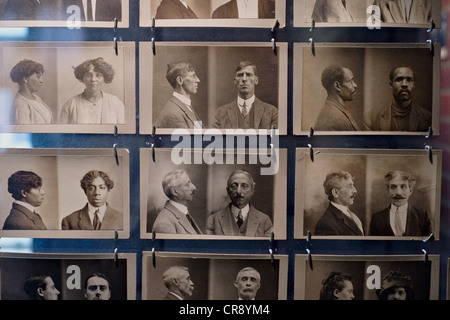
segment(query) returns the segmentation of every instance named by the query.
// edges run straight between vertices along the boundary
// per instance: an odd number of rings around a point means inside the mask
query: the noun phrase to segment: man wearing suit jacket
[[[416,183],[416,178],[410,173],[402,171],[391,171],[386,174],[385,179],[388,194],[391,203],[388,207],[381,211],[374,213],[371,218],[369,234],[376,236],[430,236],[432,232],[432,225],[429,211],[420,209],[415,207],[408,202]]]
[[[354,22],[354,18],[352,13],[345,0],[316,0],[313,10],[311,18],[316,22]]]
[[[106,173],[98,170],[92,170],[84,175],[80,182],[81,187],[86,195],[88,202],[82,209],[78,210],[63,218],[62,223],[62,230],[120,230],[123,228],[122,221],[122,213],[109,206],[107,200],[110,190],[114,187],[114,183]]]
[[[190,63],[184,62],[176,62],[168,65],[166,76],[168,81],[174,90],[172,95],[161,111],[155,124],[155,127],[160,128],[185,128],[190,129],[203,127],[201,119],[196,113],[191,102],[191,95],[197,94],[198,86],[200,81],[195,72],[194,68]]]
[[[198,18],[195,12],[191,9],[186,1],[180,0],[162,0],[156,11],[155,19],[194,19]]]
[[[225,3],[217,8],[213,11],[212,18],[229,18],[233,19],[240,18],[252,18],[271,19],[275,18],[275,0],[232,0]]]
[[[214,116],[212,127],[220,129],[267,129],[278,128],[278,109],[272,105],[262,101],[255,96],[255,89],[259,81],[256,65],[249,61],[241,61],[237,67],[234,79],[234,83],[237,87],[238,95],[236,99],[229,103],[218,108]]]
[[[29,171],[17,171],[8,178],[8,190],[14,199],[10,213],[6,219],[3,226],[3,230],[46,230],[47,228],[40,215],[36,212],[36,208],[42,205],[45,198],[45,192],[42,186],[42,178],[33,172]]]
[[[187,205],[192,200],[195,193],[196,187],[191,181],[186,171],[180,169],[167,173],[164,177],[162,183],[164,193],[170,199],[166,201],[163,209],[159,213],[153,225],[153,231],[157,233],[184,234],[202,234],[201,230],[191,215],[189,214]]]
[[[387,23],[431,23],[432,17],[432,2],[434,1],[428,0],[375,0],[374,5],[380,7],[381,17],[381,21]]]
[[[321,109],[314,125],[314,129],[318,131],[355,131],[359,130],[359,126],[354,119],[350,111],[346,105],[347,102],[354,100],[356,93],[357,85],[354,79],[352,71],[348,68],[338,65],[330,65],[324,69],[321,75],[321,81],[323,86],[327,92],[327,97],[324,105]]]
[[[353,204],[357,191],[354,186],[353,177],[349,172],[343,171],[339,171],[328,174],[324,183],[324,190],[330,202],[328,207],[317,223],[315,227],[314,235],[333,235],[360,236],[364,235],[364,229],[360,220],[357,215],[350,211],[349,206]]]
[[[188,298],[192,295],[194,288],[194,284],[190,277],[189,268],[182,266],[172,266],[164,271],[163,276],[163,281],[169,292],[167,294],[163,300],[184,300]]]
[[[262,237],[270,236],[273,228],[270,217],[266,214],[256,209],[250,202],[255,190],[255,183],[251,175],[247,171],[237,170],[230,174],[227,184],[227,192],[231,202],[224,208],[212,214],[207,218],[206,227],[206,233],[216,235],[239,236]]]

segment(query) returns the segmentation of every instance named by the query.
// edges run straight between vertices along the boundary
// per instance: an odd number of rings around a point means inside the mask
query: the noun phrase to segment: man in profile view
[[[161,0],[156,12],[155,19],[197,19],[198,17],[196,13],[192,10],[187,1],[181,0]]]
[[[194,284],[191,278],[188,267],[182,266],[173,266],[165,270],[163,274],[163,280],[164,284],[168,290],[168,292],[164,299],[165,300],[185,300],[192,296],[194,288]]]
[[[250,18],[271,19],[275,18],[275,0],[230,0],[215,9],[212,14],[212,18],[225,18],[229,19],[246,18]]]

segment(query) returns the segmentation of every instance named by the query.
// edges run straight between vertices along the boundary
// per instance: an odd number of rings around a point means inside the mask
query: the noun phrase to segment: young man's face
[[[106,203],[109,191],[108,187],[106,185],[104,180],[100,177],[97,177],[87,186],[86,191],[86,195],[89,202],[92,206],[96,207],[100,207],[104,205]]]
[[[190,95],[191,94],[196,94],[198,90],[198,84],[200,83],[200,79],[196,75],[195,71],[188,71],[184,76],[180,76],[181,78],[181,86],[186,93]]]
[[[398,177],[396,177],[389,181],[388,186],[388,193],[392,203],[393,204],[398,207],[403,205],[407,202],[409,198],[412,193],[412,190],[409,184],[409,181]]]
[[[258,83],[259,80],[252,66],[248,66],[236,72],[236,74],[234,78],[234,82],[237,87],[239,96],[244,99],[247,99],[253,96],[255,91],[255,87]]]

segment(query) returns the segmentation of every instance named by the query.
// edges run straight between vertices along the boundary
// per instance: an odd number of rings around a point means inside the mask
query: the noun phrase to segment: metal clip
[[[313,148],[311,144],[308,144],[310,157],[311,161],[314,162],[314,153]]]
[[[155,27],[155,17],[152,17],[152,21],[151,30],[154,31]]]
[[[114,125],[114,136],[117,137],[118,135],[118,129],[117,125]]]
[[[114,21],[114,26],[113,24],[114,28],[113,26],[114,29],[114,32],[116,32],[118,25],[118,20],[116,16],[113,21]]]
[[[117,166],[118,164],[119,166],[119,161],[117,149],[117,144],[116,142],[113,146],[114,154]]]
[[[433,57],[434,55],[434,45],[432,40],[430,38],[428,41],[427,39],[427,43],[431,44],[430,45],[430,51]]]
[[[118,50],[117,37],[114,37],[114,50],[116,57],[118,54]]]
[[[153,244],[152,251],[152,263],[154,268],[156,268],[156,258],[154,242],[156,237],[156,232],[154,231],[152,231],[152,240]]]
[[[274,233],[272,230],[270,238],[270,244],[269,251],[271,263],[274,268],[275,268],[274,262],[273,247],[274,237]]]
[[[313,56],[315,56],[315,49],[314,42],[313,38],[311,38],[309,39],[311,51]]]
[[[276,53],[276,43],[275,38],[273,38],[271,39],[272,45],[272,49],[275,55]]]
[[[155,164],[155,145],[153,142],[151,145],[152,159]]]
[[[430,32],[434,30],[435,28],[435,24],[433,18],[430,23],[430,28],[426,31],[429,32]]]
[[[118,265],[118,250],[117,246],[114,250],[114,261],[117,268]]]
[[[277,18],[272,28],[271,27],[271,31],[272,33],[276,31],[274,30],[279,27],[279,22]]]
[[[427,263],[428,261],[428,255],[426,250],[424,249],[422,249],[422,251],[424,254],[424,262]]]
[[[308,229],[307,234],[307,238],[306,240],[309,244],[311,241],[311,233]]]
[[[310,250],[308,248],[306,249],[308,256],[308,261],[310,269],[313,270],[313,267],[311,254]]]
[[[155,39],[153,36],[151,40],[152,44],[152,49],[153,55],[156,55]]]
[[[431,125],[428,130],[428,134],[424,137],[428,139],[432,137],[433,133],[433,131],[431,127]]]
[[[433,233],[431,233],[427,238],[422,241],[425,242],[425,243],[431,241],[433,241],[435,238]]]
[[[313,127],[310,127],[309,134],[308,133],[308,138],[310,138],[314,135],[314,131]]]
[[[152,131],[151,136],[154,137],[156,133],[156,127],[154,124],[152,127]]]
[[[427,151],[428,149],[428,155],[430,163],[433,164],[432,148],[430,145],[426,145],[425,148]]]
[[[309,31],[312,32],[315,27],[315,21],[313,18],[311,21],[311,26]]]

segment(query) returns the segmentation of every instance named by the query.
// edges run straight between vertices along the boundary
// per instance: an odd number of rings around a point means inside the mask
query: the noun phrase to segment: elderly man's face
[[[245,300],[249,300],[254,299],[260,287],[260,275],[254,271],[250,270],[248,271],[244,271],[240,276],[235,282],[235,286],[238,290],[239,297]]]
[[[173,188],[172,192],[175,198],[181,202],[188,202],[192,200],[195,193],[196,188],[195,186],[191,181],[188,175],[184,174],[179,177],[178,186]]]
[[[242,173],[238,173],[231,178],[227,187],[227,192],[234,206],[238,208],[242,208],[246,206],[249,202],[254,193],[254,189],[250,179],[246,175]]]

